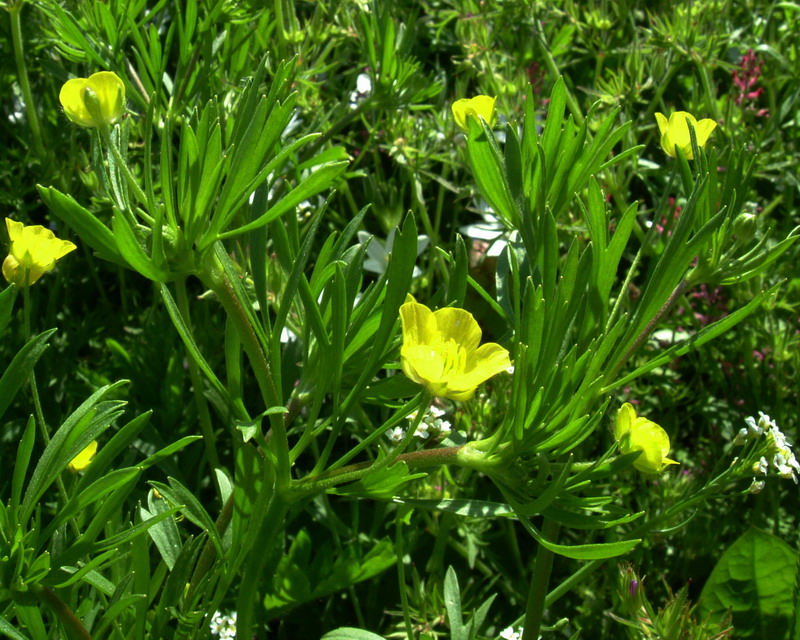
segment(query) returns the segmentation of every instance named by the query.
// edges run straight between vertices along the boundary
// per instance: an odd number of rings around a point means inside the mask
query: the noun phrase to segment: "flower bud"
[[[755,234],[757,227],[757,220],[755,215],[750,213],[742,213],[733,221],[733,234],[735,237],[737,244],[742,245],[749,242]]]

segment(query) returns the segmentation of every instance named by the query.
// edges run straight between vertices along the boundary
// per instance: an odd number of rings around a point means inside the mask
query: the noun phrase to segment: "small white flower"
[[[765,481],[761,480],[759,481],[754,478],[749,488],[748,487],[748,492],[752,494],[758,494],[764,489],[765,485]]]
[[[777,428],[776,422],[770,418],[771,417],[763,412],[759,411],[759,418],[758,425],[761,429],[765,431],[771,428]]]
[[[520,634],[514,631],[513,627],[508,627],[501,632],[499,637],[505,640],[519,640]]]
[[[406,432],[404,429],[398,426],[393,429],[389,432],[389,437],[393,443],[398,444],[402,441],[405,436]]]
[[[436,426],[440,435],[445,435],[449,434],[452,430],[452,426],[450,422],[445,420],[437,420]]]
[[[429,430],[430,426],[424,421],[417,426],[414,435],[422,439],[427,439],[431,436]]]
[[[768,470],[768,462],[766,458],[762,456],[758,462],[754,464],[752,469],[754,474],[766,475]]]
[[[442,418],[446,414],[445,410],[435,406],[431,406],[429,410],[429,414],[435,419]]]
[[[768,437],[770,441],[771,447],[773,450],[782,452],[787,451],[791,452],[791,444],[786,439],[784,435],[777,425],[773,425],[769,430]]]
[[[772,462],[780,476],[786,479],[792,479],[796,484],[798,481],[796,473],[800,470],[800,466],[793,453],[788,452],[788,456],[782,452],[779,452],[774,455]]]
[[[755,439],[763,434],[764,430],[756,421],[754,417],[749,416],[744,420],[747,426],[739,431],[734,440],[734,444],[741,445],[745,443],[746,441]]]
[[[370,75],[362,72],[357,76],[356,83],[356,88],[350,95],[350,109],[356,109],[358,105],[366,99],[372,91],[372,83]]]

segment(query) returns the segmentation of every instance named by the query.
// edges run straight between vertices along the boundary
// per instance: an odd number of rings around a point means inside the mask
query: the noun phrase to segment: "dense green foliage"
[[[3,217],[48,228],[78,247],[30,287],[10,283],[0,294],[0,465],[0,634],[12,638],[217,638],[235,610],[240,638],[508,638],[524,624],[524,638],[800,638],[798,492],[786,445],[769,425],[796,442],[800,331],[796,266],[800,151],[800,5],[790,2],[704,0],[668,3],[606,2],[348,1],[0,1],[0,202]],[[431,309],[464,308],[479,322],[484,339],[507,349],[515,366],[483,383],[469,401],[436,398],[402,374],[400,309],[409,293]],[[58,99],[65,81],[111,70],[125,83],[125,116],[89,129],[71,122]],[[639,440],[614,441],[615,416],[625,401],[667,433],[676,465],[650,475],[634,468]],[[708,141],[667,156],[654,114],[679,111],[718,123]],[[453,122],[451,103],[480,94],[497,98],[495,123],[468,116],[464,132]],[[85,470],[69,469],[70,462],[93,440],[99,450]]]

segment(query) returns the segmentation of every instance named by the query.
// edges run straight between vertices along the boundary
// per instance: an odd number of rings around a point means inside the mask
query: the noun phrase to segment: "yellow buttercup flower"
[[[113,124],[122,116],[125,106],[125,86],[121,79],[113,72],[104,71],[93,74],[88,78],[76,78],[68,80],[62,87],[59,95],[59,99],[68,118],[77,124],[84,127],[94,127]]]
[[[409,295],[400,310],[402,324],[403,342],[401,350],[401,362],[404,373],[413,381],[424,386],[432,395],[463,401],[471,398],[479,384],[512,366],[508,351],[496,343],[489,343],[479,346],[482,333],[472,314],[462,309],[444,308],[434,312],[426,306],[418,303]]]
[[[660,113],[655,114],[661,136],[660,143],[665,153],[671,157],[676,158],[675,145],[679,147],[687,159],[693,159],[693,152],[689,127],[687,121],[691,124],[695,132],[698,147],[704,147],[709,137],[718,124],[712,119],[704,119],[698,122],[689,112],[679,111],[671,114],[669,118]]]
[[[2,269],[3,274],[7,281],[25,287],[25,270],[28,269],[27,286],[35,283],[42,275],[55,267],[56,261],[75,249],[76,245],[71,242],[58,239],[50,230],[40,225],[25,226],[23,223],[6,218],[5,220],[11,244],[8,255],[3,262]]]
[[[666,457],[669,452],[670,444],[668,435],[660,426],[644,417],[638,417],[631,403],[624,403],[617,414],[614,434],[622,454],[627,454],[637,451],[642,451],[633,463],[634,467],[644,473],[658,473],[671,464],[680,464]]]
[[[69,463],[68,468],[73,472],[78,472],[87,468],[91,462],[97,450],[98,446],[97,441],[93,441],[86,447]]]
[[[493,123],[495,118],[495,106],[496,98],[491,97],[484,95],[479,95],[470,99],[460,99],[452,104],[452,112],[457,125],[467,133],[469,128],[467,118],[471,116],[476,118],[481,117],[490,127]]]

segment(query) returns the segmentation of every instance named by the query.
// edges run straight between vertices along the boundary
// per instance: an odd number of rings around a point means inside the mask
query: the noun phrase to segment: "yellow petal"
[[[444,360],[439,350],[430,345],[413,344],[409,345],[404,344],[401,350],[401,362],[404,373],[414,382],[425,385],[434,381],[438,384],[443,378]]]
[[[619,442],[625,434],[629,433],[631,429],[631,426],[636,418],[636,411],[630,403],[624,403],[620,408],[617,415],[614,431],[615,440]]]
[[[495,118],[495,108],[496,98],[484,95],[480,95],[470,99],[461,99],[453,103],[451,107],[453,115],[457,125],[467,133],[469,128],[467,120],[468,117],[481,117],[490,127],[493,123]]]
[[[508,369],[511,365],[508,350],[495,343],[486,343],[478,348],[468,365],[468,369],[464,373],[453,378],[448,384],[448,392],[460,394],[469,391],[470,395],[475,392],[476,387],[495,375]]]
[[[94,92],[98,99],[100,104],[102,116],[105,123],[111,124],[117,121],[121,116],[124,110],[125,89],[124,84],[120,78],[113,72],[104,71],[93,74],[87,79],[87,86]]]
[[[717,124],[714,120],[708,119],[700,120],[695,127],[695,131],[698,147],[704,147],[711,134],[717,126]]]
[[[92,441],[89,445],[82,450],[69,464],[68,467],[71,471],[76,472],[83,470],[88,467],[97,450],[98,446],[97,441]]]
[[[667,118],[662,114],[656,111],[655,116],[659,129],[660,134],[665,134],[669,127],[669,122]]]
[[[462,309],[449,307],[437,310],[433,314],[440,339],[445,342],[453,340],[467,351],[468,355],[476,350],[480,342],[482,331],[472,314]]]
[[[466,120],[468,113],[468,108],[470,101],[469,99],[460,99],[452,104],[451,109],[457,126],[466,132],[468,128]]]
[[[23,223],[5,217],[5,220],[9,237],[12,243],[19,238],[24,227]]]
[[[404,346],[409,345],[430,344],[437,340],[437,323],[434,317],[434,313],[426,306],[416,302],[412,301],[404,303],[400,308],[400,313],[402,326],[403,342]]]
[[[670,447],[668,435],[659,425],[646,419],[638,418],[631,429],[629,443],[631,450],[640,450],[644,452],[634,461],[634,466],[640,471],[647,473],[656,473],[662,470]]]
[[[24,283],[19,281],[24,277],[20,272],[19,263],[14,256],[9,254],[5,259],[2,266],[2,271],[3,275],[8,282],[23,287]]]
[[[87,85],[88,80],[84,78],[75,78],[67,81],[62,87],[59,96],[60,101],[68,118],[80,126],[89,127],[96,126],[95,121],[85,106],[83,98],[83,93]]]
[[[696,120],[690,113],[680,111],[672,114],[670,118],[668,135],[672,144],[680,147],[689,160],[692,156],[691,137],[687,119],[696,129]]]
[[[677,157],[676,156],[675,147],[667,131],[661,136],[660,143],[662,148],[667,155],[673,158]]]

